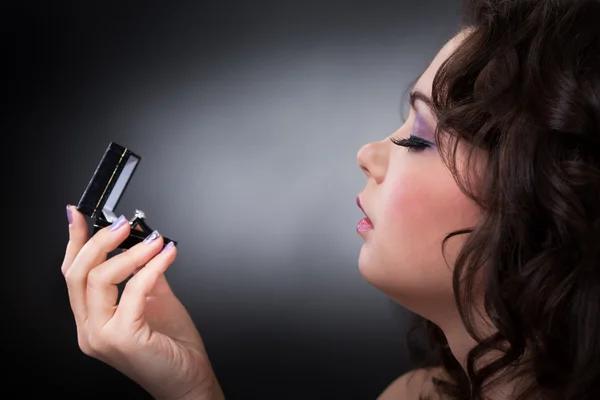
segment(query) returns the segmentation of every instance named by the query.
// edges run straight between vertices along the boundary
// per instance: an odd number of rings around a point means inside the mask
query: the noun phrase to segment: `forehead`
[[[419,91],[426,95],[427,97],[431,97],[433,80],[438,70],[444,61],[455,51],[457,47],[462,41],[467,33],[467,31],[461,31],[444,45],[436,55],[433,60],[415,84],[414,90]]]

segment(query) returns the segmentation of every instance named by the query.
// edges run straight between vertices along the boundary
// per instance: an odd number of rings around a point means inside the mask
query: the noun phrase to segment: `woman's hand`
[[[67,206],[69,220],[69,240],[61,270],[66,279],[71,307],[76,321],[79,346],[85,354],[98,359],[115,368],[136,382],[157,399],[224,399],[223,395],[212,369],[201,338],[187,311],[173,293],[164,275],[165,271],[176,257],[177,249],[171,244],[163,243],[163,239],[157,231],[140,243],[128,250],[107,260],[107,254],[115,250],[128,235],[131,228],[123,216],[111,226],[103,229],[95,234],[88,241],[89,230],[84,216],[72,206]],[[118,304],[118,285],[133,274],[134,275],[126,284]]]

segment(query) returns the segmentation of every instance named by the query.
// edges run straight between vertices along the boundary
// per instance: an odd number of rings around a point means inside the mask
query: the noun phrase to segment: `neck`
[[[463,368],[466,374],[467,368],[467,357],[469,352],[476,346],[477,342],[470,336],[458,315],[456,318],[448,319],[440,324],[436,323],[443,331],[451,351],[453,355]],[[522,386],[513,379],[499,383],[488,389],[484,389],[483,396],[486,400],[507,400],[516,398],[518,392],[517,388]],[[479,369],[499,358],[502,354],[498,351],[492,351],[487,353],[476,362],[475,369]],[[493,333],[493,329],[482,329],[482,327],[478,327],[480,333],[485,337]],[[502,369],[501,373],[507,372]],[[512,373],[517,371],[510,371],[513,377]],[[494,379],[493,375],[490,379]]]

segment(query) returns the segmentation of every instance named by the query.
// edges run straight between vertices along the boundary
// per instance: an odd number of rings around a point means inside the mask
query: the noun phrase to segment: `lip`
[[[362,203],[360,199],[360,196],[357,196],[356,201],[357,205],[367,218],[369,218],[369,217],[365,211],[362,205]]]
[[[362,218],[358,223],[356,229],[358,234],[366,238],[364,235],[369,231],[373,229],[373,224],[363,207],[360,198],[360,196],[357,196],[356,201],[357,205],[361,211],[362,211],[366,218]]]

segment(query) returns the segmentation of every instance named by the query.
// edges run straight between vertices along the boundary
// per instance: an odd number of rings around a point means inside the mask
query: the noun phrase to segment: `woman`
[[[358,203],[367,216],[356,229],[364,239],[358,265],[365,279],[402,305],[423,317],[438,358],[428,367],[405,374],[384,390],[379,399],[455,398],[460,399],[591,399],[600,396],[600,95],[600,2],[596,0],[467,0],[464,27],[443,47],[412,89],[410,113],[404,125],[390,137],[362,147],[357,159],[368,180]],[[129,227],[124,218],[88,239],[85,218],[72,207],[68,207],[70,237],[62,269],[66,278],[82,351],[107,363],[126,374],[159,399],[224,399],[199,335],[183,306],[171,291],[163,273],[176,257],[177,249],[156,235],[126,252],[106,260],[106,256],[128,235]],[[128,283],[117,307],[117,285],[142,267]]]

